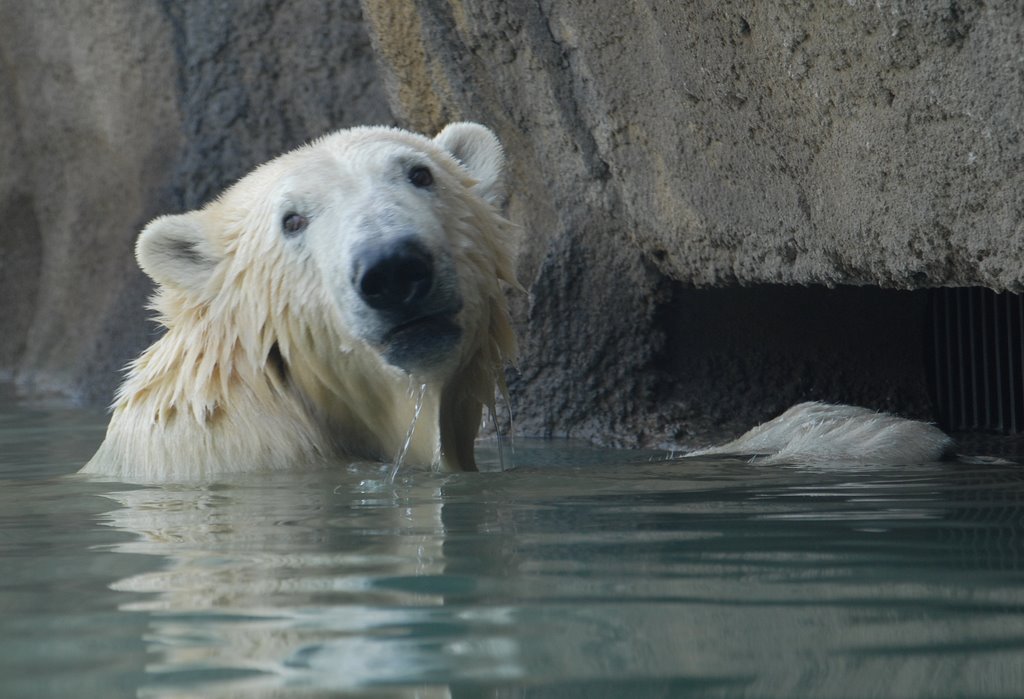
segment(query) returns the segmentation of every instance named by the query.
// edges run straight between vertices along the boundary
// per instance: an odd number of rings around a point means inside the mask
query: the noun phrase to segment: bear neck
[[[166,478],[203,478],[208,474],[280,469],[348,457],[388,461],[398,457],[413,424],[417,386],[402,374],[386,368],[359,352],[340,352],[341,340],[327,332],[315,333],[289,319],[262,324],[258,332],[242,336],[235,329],[246,326],[239,318],[165,297],[155,300],[168,331],[130,366],[129,374],[119,392],[104,448],[93,458],[121,461],[121,469]],[[431,464],[439,461],[438,415],[442,390],[431,385],[426,392],[405,458],[407,463]]]

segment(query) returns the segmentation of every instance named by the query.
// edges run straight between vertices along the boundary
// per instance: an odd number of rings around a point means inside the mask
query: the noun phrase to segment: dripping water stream
[[[391,467],[388,474],[387,481],[390,484],[394,482],[410,447],[412,438],[419,418],[421,413],[425,394],[428,385],[424,383],[419,386],[418,390],[410,388],[410,397],[415,394],[416,400],[414,411],[413,418],[406,434],[403,445],[399,453]]]
[[[509,408],[509,414],[507,436],[503,435],[499,425],[496,407],[493,403],[487,407],[489,417],[494,428],[498,453],[499,467],[502,472],[506,471],[508,467],[506,463],[505,454],[506,443],[509,448],[511,457],[514,461],[515,455],[515,447],[513,439],[513,427],[511,413],[511,408]]]

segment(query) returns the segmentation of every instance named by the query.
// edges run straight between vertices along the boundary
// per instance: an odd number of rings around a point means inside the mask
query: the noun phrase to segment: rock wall
[[[1020,265],[1010,263],[1006,253],[1021,248],[1020,120],[1024,103],[1020,53],[1024,19],[1015,3],[949,2],[888,2],[809,3],[571,1],[505,4],[419,0],[396,7],[385,0],[363,0],[394,107],[406,123],[427,131],[452,118],[484,118],[502,133],[516,162],[531,230],[552,239],[598,207],[610,226],[620,229],[668,277],[699,285],[769,283],[875,284],[898,289],[948,283],[1020,290]]]
[[[475,119],[494,127],[507,147],[511,169],[510,215],[525,228],[520,276],[531,294],[513,297],[524,352],[510,377],[517,433],[578,436],[613,444],[696,444],[807,398],[849,400],[928,417],[931,407],[922,359],[927,286],[978,285],[1000,290],[1022,290],[1024,62],[1024,15],[1010,2],[635,2],[628,0],[510,2],[304,0],[210,3],[151,2],[31,3],[0,0],[0,139],[0,327],[0,367],[29,389],[58,391],[85,400],[108,400],[121,368],[150,337],[143,307],[147,286],[130,255],[136,233],[152,215],[195,207],[257,163],[329,129],[360,123],[394,123],[430,133],[452,119]]]
[[[144,333],[143,310],[144,286],[131,258],[131,239],[147,215],[154,212],[168,174],[166,166],[182,139],[174,124],[180,113],[174,97],[174,64],[160,51],[162,20],[156,6],[141,6],[128,13],[114,3],[33,5],[11,1],[0,4],[2,91],[0,127],[0,218],[2,222],[0,292],[2,296],[0,354],[6,369],[17,368],[20,377],[36,389],[76,392],[90,381],[91,373],[110,374],[118,368],[107,363],[108,355],[126,359],[122,344],[139,344]]]
[[[526,432],[578,435],[623,444],[700,441],[718,429],[733,430],[801,398],[847,399],[927,417],[932,409],[922,359],[927,302],[905,290],[944,285],[977,285],[1019,291],[1024,281],[1021,120],[1024,113],[1023,15],[1014,3],[950,2],[655,2],[568,0],[528,3],[362,0],[393,108],[403,122],[427,131],[450,119],[475,119],[494,125],[509,149],[516,195],[510,208],[529,233],[522,274],[532,293],[523,311],[526,347],[513,393],[518,423]],[[812,285],[807,288],[692,292],[688,286]],[[887,292],[825,290],[836,285],[885,287]],[[763,312],[756,333],[735,324],[754,320],[751,308]],[[846,332],[831,305],[857,328],[859,333]],[[691,311],[694,302],[716,309],[716,317]],[[791,306],[780,309],[762,302],[766,297]]]

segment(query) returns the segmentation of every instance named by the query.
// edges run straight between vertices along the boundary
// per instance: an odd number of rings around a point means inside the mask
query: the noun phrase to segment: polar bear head
[[[478,430],[481,406],[492,403],[496,385],[503,388],[502,367],[515,350],[502,283],[516,287],[513,268],[516,228],[502,216],[504,156],[494,133],[477,124],[456,122],[432,139],[391,127],[363,127],[336,132],[262,165],[201,210],[155,219],[142,233],[135,248],[141,268],[158,284],[154,304],[168,333],[135,362],[120,392],[114,414],[144,412],[133,424],[170,422],[189,412],[194,422],[214,424],[209,415],[243,415],[232,421],[259,430],[246,413],[285,411],[299,433],[291,439],[321,443],[311,450],[392,458],[397,437],[408,429],[410,383],[431,387],[436,424],[435,460],[450,469],[473,468],[472,440]],[[293,417],[297,411],[309,412],[308,420]],[[236,433],[222,439],[241,443]]]

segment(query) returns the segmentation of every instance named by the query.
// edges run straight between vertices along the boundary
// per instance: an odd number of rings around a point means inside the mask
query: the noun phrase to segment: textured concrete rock
[[[132,346],[139,346],[145,330],[141,305],[145,287],[130,255],[134,234],[147,217],[157,213],[161,189],[168,180],[170,162],[181,141],[178,106],[174,97],[175,71],[166,46],[166,24],[153,4],[103,3],[22,3],[0,2],[3,109],[0,144],[4,157],[0,185],[3,312],[4,333],[0,337],[0,352],[6,368],[17,370],[19,378],[36,389],[85,394],[97,375],[106,393]]]
[[[731,429],[801,398],[849,399],[924,416],[931,410],[928,394],[921,357],[926,301],[910,292],[827,292],[822,288],[770,291],[768,298],[809,310],[805,317],[789,308],[751,333],[732,323],[749,322],[752,308],[773,315],[762,291],[687,292],[688,285],[875,285],[895,290],[964,284],[1019,291],[1024,283],[1021,119],[1024,109],[1021,51],[1023,21],[1013,3],[948,2],[810,3],[560,1],[532,3],[362,0],[394,110],[407,125],[428,131],[455,117],[493,124],[508,147],[514,175],[512,213],[529,231],[522,272],[533,293],[522,315],[526,349],[513,390],[518,424],[525,432],[580,435],[618,444],[699,440],[717,428]],[[838,299],[835,312],[852,315],[860,333],[845,332],[829,308]],[[707,304],[717,315],[691,312],[690,302]]]
[[[138,230],[154,215],[197,206],[259,162],[333,128],[367,122],[388,123],[392,119],[375,77],[369,42],[357,3],[301,0],[254,3],[137,3],[124,0],[77,3],[0,1],[0,81],[5,99],[0,100],[0,213],[4,222],[0,235],[0,324],[0,367],[29,389],[58,391],[86,400],[109,401],[121,368],[146,342],[153,325],[144,320],[147,285],[131,254]]]

